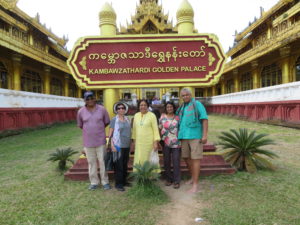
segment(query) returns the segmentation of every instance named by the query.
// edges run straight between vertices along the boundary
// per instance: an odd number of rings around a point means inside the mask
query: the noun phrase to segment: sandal
[[[171,186],[172,184],[172,182],[168,181],[166,181],[165,184],[165,186]]]
[[[179,189],[180,188],[180,184],[179,183],[175,183],[173,187],[175,189]]]

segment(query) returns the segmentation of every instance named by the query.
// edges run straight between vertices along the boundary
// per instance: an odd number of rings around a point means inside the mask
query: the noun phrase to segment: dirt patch
[[[195,222],[195,218],[201,217],[201,211],[204,206],[200,201],[198,194],[190,194],[186,192],[190,187],[190,185],[187,185],[182,182],[180,189],[175,189],[171,186],[167,187],[161,182],[160,186],[170,198],[170,203],[164,206],[161,213],[162,217],[157,224],[158,225],[206,225],[210,224],[207,221]],[[200,189],[203,184],[200,183]]]

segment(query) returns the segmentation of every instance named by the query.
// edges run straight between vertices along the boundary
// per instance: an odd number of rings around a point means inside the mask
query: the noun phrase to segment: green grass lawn
[[[80,225],[85,224],[106,225],[135,224],[155,224],[157,217],[153,217],[153,213],[159,213],[156,209],[157,203],[145,200],[138,200],[127,197],[126,193],[121,193],[114,190],[106,191],[99,189],[95,191],[87,191],[88,182],[84,182],[64,181],[63,177],[56,169],[57,163],[48,162],[49,153],[53,152],[56,148],[71,147],[78,151],[81,151],[81,132],[74,123],[56,125],[51,128],[27,132],[23,134],[0,139],[0,218],[0,225],[14,225],[18,224],[23,225],[41,225],[45,224],[58,225],[76,224]],[[74,160],[80,155],[74,155]]]
[[[50,128],[31,131],[15,136],[0,139],[0,225],[13,225],[17,224],[24,225],[33,225],[98,224],[109,225],[156,224],[161,215],[164,203],[157,201],[138,200],[129,196],[125,193],[121,193],[114,190],[106,191],[99,189],[95,191],[87,191],[88,182],[64,181],[63,177],[56,169],[57,163],[48,162],[47,158],[57,148],[70,147],[81,152],[81,131],[72,123],[57,125]],[[281,157],[273,161],[277,167],[276,172],[260,171],[256,174],[240,173],[229,176],[215,176],[201,179],[201,187],[204,191],[199,194],[205,209],[199,213],[208,223],[217,225],[264,224],[276,225],[289,224],[300,224],[300,130],[262,124],[238,120],[229,117],[209,116],[209,141],[217,143],[220,132],[232,128],[246,127],[250,129],[254,129],[259,133],[268,133],[270,138],[274,139],[277,144],[269,147]],[[77,160],[79,153],[72,158]]]
[[[281,157],[272,161],[277,166],[277,170],[273,172],[269,171],[260,171],[255,174],[251,174],[239,172],[231,176],[215,176],[204,178],[201,182],[203,191],[199,196],[207,207],[201,215],[213,225],[263,225],[276,225],[300,225],[300,130],[239,120],[230,117],[214,116],[210,116],[210,123],[209,137],[210,141],[217,143],[220,132],[234,128],[247,128],[258,131],[256,132],[269,134],[269,138],[273,139],[277,145],[267,146]]]

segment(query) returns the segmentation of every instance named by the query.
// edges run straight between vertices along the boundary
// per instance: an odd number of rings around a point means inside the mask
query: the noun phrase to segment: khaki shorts
[[[201,143],[201,139],[182,139],[181,142],[182,154],[182,158],[199,159],[203,158],[203,144]]]

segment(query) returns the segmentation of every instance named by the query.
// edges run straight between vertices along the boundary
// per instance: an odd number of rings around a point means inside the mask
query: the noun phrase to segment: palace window
[[[246,72],[248,73],[243,74],[241,78],[240,85],[241,91],[244,91],[253,89],[253,82],[252,77],[250,72]]]
[[[204,97],[204,92],[203,88],[195,88],[195,97]]]
[[[0,64],[0,88],[3,88],[8,89],[8,72],[3,63],[1,61]]]
[[[42,93],[42,81],[40,77],[39,73],[33,71],[27,70],[26,70],[21,77],[21,90],[24,91],[39,93]]]
[[[226,93],[233,93],[234,91],[234,81],[235,80],[231,79],[227,81],[226,84]]]
[[[69,97],[77,97],[77,87],[75,83],[69,83]]]
[[[261,87],[265,87],[277,85],[282,83],[282,74],[281,70],[276,63],[269,65],[264,67],[262,71],[261,78]]]
[[[300,81],[300,57],[299,57],[296,63],[296,81]]]
[[[63,86],[61,80],[60,80],[56,78],[52,78],[51,80],[50,87],[50,93],[53,95],[57,95],[62,96],[63,94]]]

